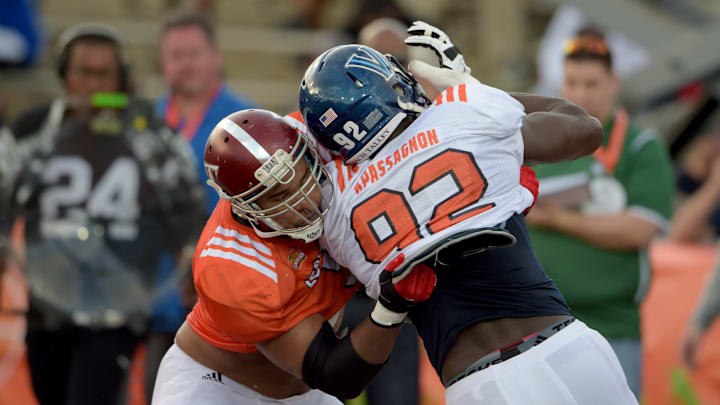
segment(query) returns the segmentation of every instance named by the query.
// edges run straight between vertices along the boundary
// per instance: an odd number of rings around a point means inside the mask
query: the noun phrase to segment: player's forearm
[[[399,332],[400,327],[387,328],[381,327],[375,324],[367,317],[363,322],[353,329],[350,336],[353,346],[360,357],[369,363],[374,364],[384,364],[393,348]]]
[[[715,209],[720,198],[720,186],[713,183],[707,183],[690,196],[677,210],[672,220],[671,228],[667,238],[676,241],[692,241],[700,238],[707,228],[708,220]]]
[[[602,126],[598,120],[588,115],[584,109],[564,99],[521,93],[509,93],[524,106],[527,114],[523,121],[522,133],[525,146],[525,162],[553,162],[569,160],[590,154],[602,144],[603,136]]]
[[[655,225],[645,220],[626,213],[611,215],[588,216],[572,211],[563,210],[555,214],[550,226],[553,230],[573,236],[597,247],[606,249],[622,251],[631,251],[647,247],[658,231]]]
[[[316,388],[341,398],[353,398],[359,395],[362,391],[378,373],[387,359],[397,337],[399,327],[387,328],[380,327],[367,320],[355,328],[349,337],[339,340],[326,322],[311,343],[304,356],[302,367],[302,378],[312,388]]]

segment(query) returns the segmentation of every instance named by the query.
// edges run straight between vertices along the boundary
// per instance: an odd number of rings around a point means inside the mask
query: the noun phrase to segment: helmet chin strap
[[[408,102],[402,101],[399,96],[397,101],[398,105],[398,106],[404,110],[418,113],[422,113],[428,107],[424,106],[421,106],[421,105],[417,103]]]
[[[305,243],[313,242],[321,237],[323,229],[323,221],[321,218],[319,221],[306,227],[294,232],[270,231],[268,232],[260,230],[253,221],[250,221],[252,227],[257,235],[263,238],[270,238],[278,236],[288,236],[294,239],[302,240]],[[265,220],[275,222],[269,218]]]
[[[252,218],[241,213],[231,202],[232,211],[248,221],[257,235],[263,238],[270,238],[280,236],[288,236],[294,239],[302,240],[305,243],[309,243],[319,239],[322,234],[324,221],[321,217],[319,221],[303,227],[295,231],[285,231],[279,230],[283,228],[278,222],[271,218],[264,218],[261,220],[256,217]],[[265,227],[268,227],[274,230],[268,231],[263,231],[258,226],[258,222],[265,222],[266,223]],[[251,206],[260,207],[253,203]]]

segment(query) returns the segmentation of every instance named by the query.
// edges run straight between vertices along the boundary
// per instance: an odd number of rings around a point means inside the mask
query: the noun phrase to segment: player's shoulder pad
[[[457,115],[457,121],[467,121],[478,125],[483,124],[485,131],[489,130],[501,132],[514,131],[520,128],[525,113],[523,105],[505,91],[477,82],[469,82],[450,87],[439,94],[431,108],[442,112],[444,120],[448,120],[445,114]]]
[[[283,261],[277,259],[266,245],[250,239],[239,240],[229,233],[225,237],[215,234],[198,254],[194,269],[196,286],[200,293],[219,303],[230,307],[264,312],[279,310],[290,298],[292,289],[284,288],[286,283],[295,281],[286,279],[295,274],[286,270]]]
[[[247,269],[227,267],[213,263],[195,276],[195,285],[199,294],[217,303],[245,314],[249,317],[262,319],[272,317],[268,315],[280,312],[291,296],[283,296],[282,291],[276,283],[269,282],[257,277],[243,277],[242,273],[248,274]]]

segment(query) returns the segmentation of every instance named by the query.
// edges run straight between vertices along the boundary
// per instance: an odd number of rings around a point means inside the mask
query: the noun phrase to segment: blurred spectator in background
[[[407,67],[408,59],[408,48],[403,41],[408,35],[406,31],[408,27],[402,22],[392,18],[380,18],[371,22],[362,28],[358,34],[358,42],[380,51],[384,54],[389,53],[396,57],[403,66]]]
[[[3,0],[0,4],[0,65],[28,65],[33,63],[38,57],[43,38],[38,22],[34,0]]]
[[[540,196],[536,205],[527,217],[533,244],[540,261],[563,293],[573,313],[606,337],[617,354],[632,390],[639,398],[641,391],[641,373],[642,355],[638,309],[649,283],[650,272],[646,249],[654,237],[666,230],[672,207],[673,185],[671,165],[667,149],[654,130],[644,130],[631,123],[626,111],[614,103],[620,83],[613,70],[613,58],[602,34],[592,29],[584,29],[565,44],[563,97],[578,104],[603,123],[605,131],[605,142],[592,156],[564,163],[537,166],[535,170],[540,182]]]
[[[679,172],[677,185],[680,192],[686,196],[685,200],[679,205],[673,217],[668,238],[674,241],[683,242],[694,242],[710,236],[716,239],[720,232],[720,133],[712,133],[701,137],[693,143],[686,159]]]
[[[206,18],[199,14],[177,14],[168,19],[162,28],[160,48],[160,65],[163,77],[168,87],[168,94],[157,101],[156,109],[167,125],[190,143],[199,161],[201,162],[207,136],[218,121],[233,112],[254,107],[250,102],[234,94],[223,80],[222,73],[222,59],[216,40],[214,28]],[[208,217],[218,201],[217,193],[206,185],[206,204]],[[199,178],[204,182],[207,178],[200,164],[198,170]]]
[[[165,8],[169,10],[176,10],[178,9],[191,10],[195,12],[206,14],[210,14],[215,4],[215,0],[165,0]]]
[[[4,216],[0,230],[6,236],[15,217],[24,217],[27,255],[25,272],[30,296],[27,318],[27,350],[33,388],[40,404],[117,404],[124,395],[130,361],[137,345],[146,333],[153,293],[150,287],[156,272],[158,254],[166,251],[177,252],[189,243],[202,222],[202,189],[197,180],[193,155],[187,146],[154,118],[152,104],[132,97],[132,81],[120,39],[110,26],[90,23],[71,27],[59,36],[57,68],[67,96],[22,114],[12,129],[17,142],[16,160],[22,167],[12,184],[11,212]]]
[[[205,145],[209,133],[222,118],[236,111],[253,107],[250,102],[234,94],[222,79],[222,59],[216,40],[214,28],[205,16],[194,13],[180,13],[171,16],[162,27],[160,42],[160,67],[169,93],[156,102],[156,111],[170,128],[190,144],[198,162],[202,162]],[[146,381],[146,399],[150,402],[156,374],[163,355],[172,344],[176,332],[194,303],[191,272],[182,271],[185,276],[181,281],[181,291],[170,289],[155,302],[147,344]],[[166,285],[168,279],[181,272],[172,257],[164,255],[161,259],[158,281],[159,285]],[[205,217],[209,216],[218,201],[218,194],[207,184],[204,188]],[[198,177],[204,184],[207,179],[202,164],[196,167]]]
[[[327,0],[296,0],[299,8],[297,18],[290,23],[291,28],[292,27],[311,29],[319,29],[321,24],[320,24],[324,9],[325,9]]]
[[[392,352],[387,362],[383,368],[366,389],[367,403],[373,405],[391,404],[396,405],[419,405],[419,359],[417,330],[413,324],[406,323],[402,328]],[[404,44],[404,40],[407,36],[407,26],[397,20],[389,18],[381,18],[371,22],[360,30],[358,36],[358,42],[371,47],[385,54],[389,53],[396,57],[403,65],[407,66],[408,47]],[[343,325],[353,328],[361,323],[374,306],[374,301],[365,294],[363,288],[346,304],[343,320]]]
[[[673,217],[668,239],[677,242],[690,243],[708,239],[717,241],[720,230],[720,137],[718,133],[709,133],[693,143],[678,176],[678,188],[686,197],[678,207]],[[695,369],[697,362],[697,353],[704,334],[720,313],[720,261],[716,261],[715,269],[692,317],[686,328],[682,343],[682,359],[687,367]]]
[[[406,25],[410,23],[411,21],[404,11],[395,0],[367,0],[357,3],[356,11],[352,20],[349,24],[348,32],[354,36],[359,36],[359,32],[374,21],[379,19],[386,18],[397,20]],[[321,1],[320,5],[324,5]]]
[[[590,21],[576,5],[567,3],[558,7],[554,13],[541,39],[537,56],[538,82],[530,92],[550,96],[559,96],[563,86],[563,68],[565,57],[563,46],[566,39],[571,37],[584,27],[590,25]],[[619,32],[610,31],[604,34],[606,40],[613,52],[613,72],[621,79],[641,70],[650,64],[651,58],[649,50]]]

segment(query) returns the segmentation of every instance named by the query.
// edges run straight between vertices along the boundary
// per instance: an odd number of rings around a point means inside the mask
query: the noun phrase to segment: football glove
[[[473,82],[480,83],[470,75],[471,69],[466,65],[462,54],[443,31],[422,21],[417,21],[407,30],[410,35],[405,41],[406,45],[426,47],[434,51],[441,67],[436,67],[422,61],[414,60],[409,63],[408,69],[415,76],[426,80],[440,91],[456,85]]]
[[[393,259],[379,275],[380,291],[377,303],[370,316],[371,320],[379,326],[389,328],[401,325],[409,311],[419,303],[430,298],[436,284],[437,278],[433,269],[424,264],[417,264],[408,271],[398,274],[393,273],[405,260],[405,254],[401,253]]]
[[[433,66],[418,60],[414,60],[409,63],[408,70],[415,76],[426,80],[435,87],[438,91],[442,91],[450,87],[466,83],[480,83],[477,79],[466,73],[457,72],[447,69]]]
[[[415,21],[407,30],[409,37],[405,39],[405,43],[410,46],[420,46],[428,48],[434,51],[438,57],[440,65],[445,68],[457,72],[470,74],[471,70],[465,63],[463,55],[456,46],[452,43],[447,35],[441,30],[422,21]]]

